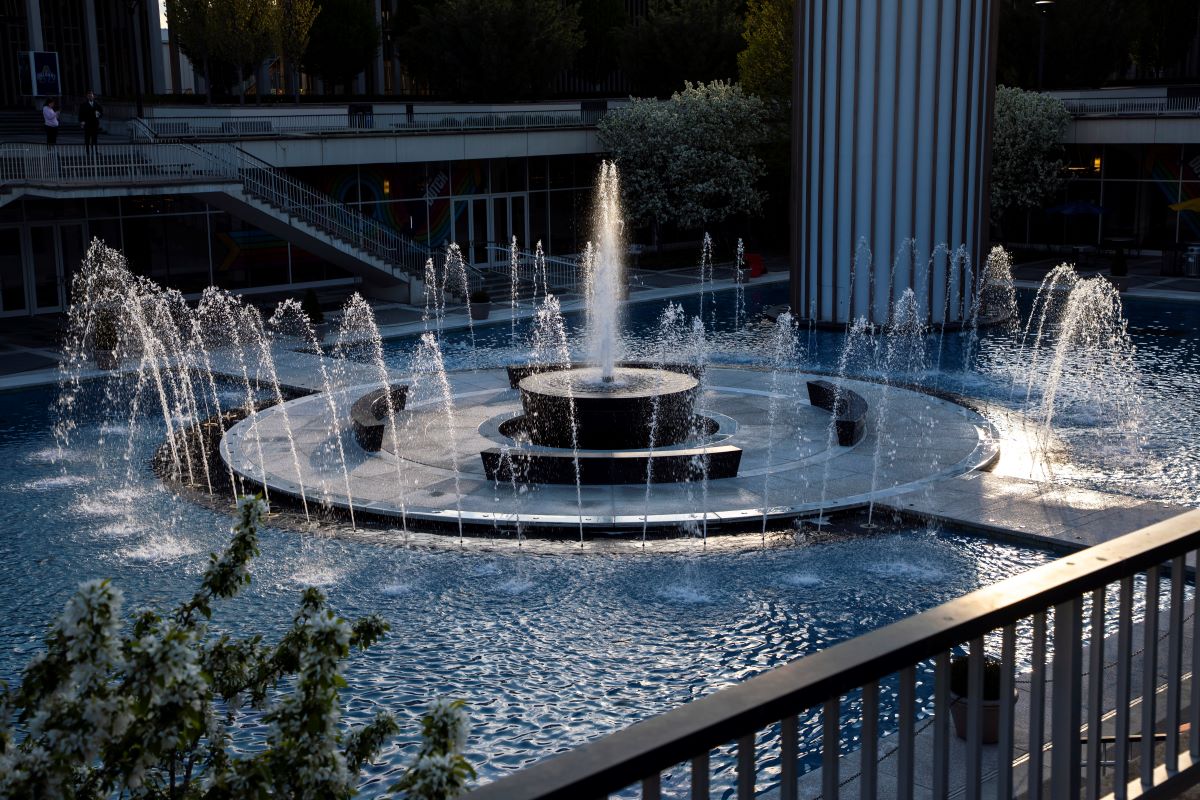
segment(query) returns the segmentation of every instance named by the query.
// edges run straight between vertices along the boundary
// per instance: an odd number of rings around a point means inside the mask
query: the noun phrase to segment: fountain
[[[543,277],[538,290],[531,360],[502,369],[442,370],[438,345],[445,319],[444,300],[436,294],[438,270],[430,265],[429,329],[420,346],[415,375],[384,369],[376,347],[360,382],[340,381],[337,389],[286,402],[290,423],[298,430],[329,430],[330,414],[350,415],[363,398],[384,397],[391,386],[409,385],[407,400],[367,421],[383,425],[367,450],[350,444],[350,490],[322,497],[335,508],[354,509],[357,516],[455,532],[519,530],[522,536],[543,532],[639,532],[684,528],[704,537],[713,528],[742,527],[764,531],[772,520],[869,505],[932,480],[958,475],[991,463],[998,453],[998,435],[986,418],[958,404],[901,386],[850,378],[865,371],[847,361],[833,377],[797,372],[787,353],[796,346],[794,334],[780,330],[772,372],[708,363],[715,308],[711,240],[702,253],[701,315],[692,319],[673,311],[648,360],[627,360],[622,338],[623,244],[617,169],[606,163],[598,180],[594,240],[584,254],[586,321],[581,361],[573,356],[559,302]],[[280,408],[263,410],[224,438],[221,457],[244,480],[286,495],[294,483]],[[878,407],[922,423],[889,429],[881,443]],[[457,271],[453,250],[448,271]],[[938,446],[928,446],[932,429]],[[870,338],[850,337],[866,346]],[[741,290],[736,273],[731,288]]]
[[[386,353],[368,304],[354,296],[343,311],[337,335],[327,342],[317,335],[294,303],[284,303],[266,325],[258,311],[230,294],[210,289],[194,311],[173,294],[122,270],[119,255],[105,250],[105,269],[80,272],[100,281],[90,299],[72,308],[72,350],[64,368],[61,437],[69,445],[71,411],[104,308],[137,309],[138,319],[118,325],[117,360],[134,378],[107,381],[112,406],[129,419],[148,406],[161,411],[167,436],[158,458],[159,473],[173,482],[216,492],[225,484],[268,492],[276,508],[290,500],[316,524],[330,512],[356,525],[384,525],[457,533],[520,531],[520,536],[570,531],[583,539],[591,532],[690,530],[700,537],[716,529],[753,529],[762,535],[774,521],[864,506],[988,465],[997,457],[999,434],[987,419],[963,405],[866,374],[919,361],[876,337],[895,335],[903,326],[856,322],[841,364],[833,373],[805,373],[798,368],[800,340],[791,315],[782,316],[765,351],[772,361],[766,369],[710,361],[723,346],[715,326],[711,241],[702,254],[701,317],[672,308],[651,347],[637,358],[622,337],[623,243],[617,171],[605,164],[598,183],[595,234],[585,258],[587,312],[584,341],[574,345],[538,254],[533,257],[536,315],[530,361],[499,368],[446,350],[450,325],[443,291],[465,286],[458,252],[427,266],[426,329],[406,370],[397,370]],[[739,335],[752,333],[742,322],[744,297],[736,262],[732,281]],[[896,420],[915,419],[919,424],[882,425],[880,408]],[[1051,407],[1062,407],[1063,391],[1042,393]],[[929,313],[918,298],[909,298],[911,316]],[[1059,363],[1031,344],[1041,365]],[[991,305],[976,297],[962,301],[973,308]],[[815,333],[810,327],[806,350],[812,354]]]

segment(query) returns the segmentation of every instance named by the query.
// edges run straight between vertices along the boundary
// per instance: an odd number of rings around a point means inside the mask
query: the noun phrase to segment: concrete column
[[[95,7],[95,0],[84,0],[85,22],[85,37],[88,73],[88,88],[100,95],[104,93],[101,83],[101,78]]]
[[[159,0],[147,0],[142,5],[144,10],[149,42],[149,50],[146,56],[151,67],[151,84],[147,89],[148,93],[164,94],[169,92],[165,66],[163,30],[161,24]]]
[[[44,51],[44,45],[42,23],[40,13],[40,0],[25,0],[29,47],[33,51]]]
[[[970,283],[987,244],[986,171],[988,167],[998,0],[799,0],[796,6],[796,49],[794,101],[792,305],[798,316],[841,324],[860,317],[886,324],[892,303],[907,289],[912,289],[924,316],[932,322],[959,321],[969,309]]]
[[[373,81],[374,93],[380,95],[384,93],[384,63],[382,41],[382,31],[383,21],[381,0],[374,0],[374,10],[376,23],[380,30],[380,39],[379,46],[374,60],[373,71]]]

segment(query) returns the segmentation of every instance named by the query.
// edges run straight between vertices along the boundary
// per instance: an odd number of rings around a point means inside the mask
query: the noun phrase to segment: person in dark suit
[[[100,104],[96,101],[94,93],[90,90],[86,93],[86,100],[79,106],[78,118],[83,129],[85,147],[91,148],[96,145],[100,126],[100,120],[102,116],[102,109]]]

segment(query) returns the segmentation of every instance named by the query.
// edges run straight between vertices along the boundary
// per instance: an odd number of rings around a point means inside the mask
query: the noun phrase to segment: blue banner
[[[61,93],[58,52],[32,52],[33,71],[35,78],[35,95],[45,97],[58,97]]]
[[[42,97],[56,97],[61,95],[61,87],[58,52],[33,52],[27,51],[19,53],[19,63],[18,70],[21,94]]]

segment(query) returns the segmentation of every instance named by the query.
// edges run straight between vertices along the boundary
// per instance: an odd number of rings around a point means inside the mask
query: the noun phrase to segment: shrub
[[[259,553],[257,531],[268,507],[260,498],[241,498],[232,539],[223,555],[212,554],[199,588],[189,600],[167,613],[139,610],[129,626],[122,619],[123,594],[106,579],[83,582],[45,638],[45,649],[29,662],[15,691],[0,683],[0,797],[104,797],[239,798],[243,797],[350,798],[356,793],[359,771],[399,729],[393,715],[381,712],[368,724],[345,730],[340,724],[341,661],[354,649],[366,649],[386,633],[389,625],[376,615],[349,622],[335,615],[318,589],[305,589],[289,630],[271,647],[259,635],[241,639],[208,630],[214,600],[232,598],[250,582],[249,560]],[[466,732],[460,702],[450,702],[426,721],[427,740],[421,750],[451,764],[451,779],[439,779],[446,792],[419,797],[451,797],[475,774],[458,751]],[[264,747],[248,752],[234,749],[228,729],[250,710],[260,710],[267,729]],[[430,768],[419,761],[402,777],[415,787]],[[431,730],[441,738],[428,742]]]
[[[1001,661],[993,656],[985,655],[983,666],[983,700],[994,701],[1000,699]],[[961,697],[967,697],[969,690],[969,659],[965,656],[953,656],[950,663],[950,691]]]
[[[470,293],[469,299],[470,303],[477,304],[484,304],[492,302],[490,295],[485,289],[479,289]]]

